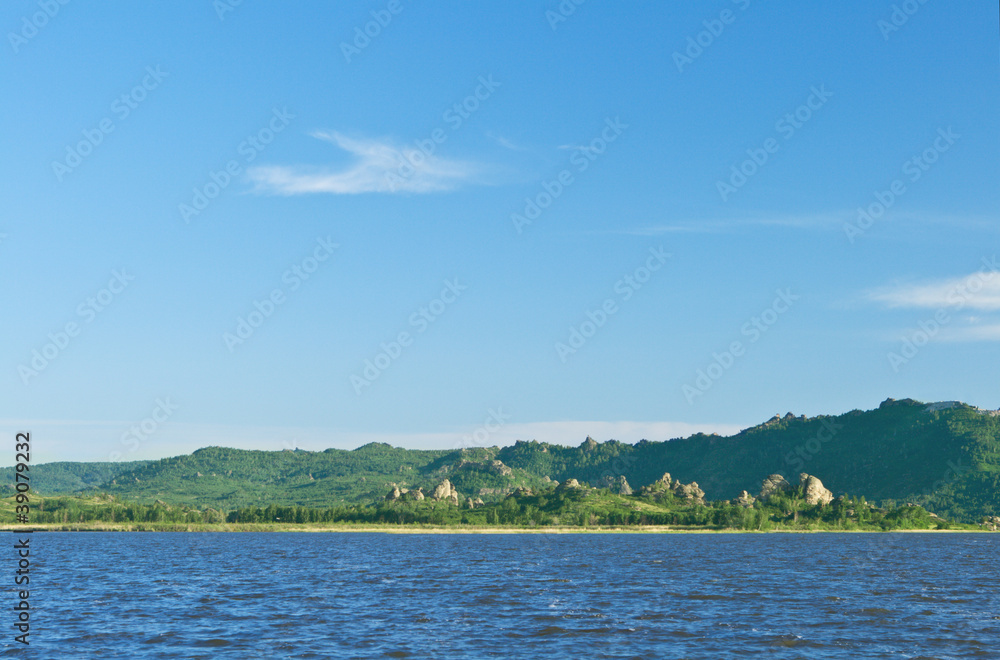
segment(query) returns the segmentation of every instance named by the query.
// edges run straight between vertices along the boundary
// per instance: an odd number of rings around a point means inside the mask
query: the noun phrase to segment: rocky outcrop
[[[613,493],[621,495],[630,495],[634,492],[623,475],[614,476],[608,475],[604,475],[597,483],[597,487],[607,489]]]
[[[756,499],[745,490],[743,490],[740,495],[736,498],[732,500],[732,504],[745,507],[752,507]]]
[[[831,503],[834,498],[833,493],[825,487],[819,478],[801,472],[798,485],[801,490],[803,499],[807,505],[825,505]],[[772,474],[763,480],[761,489],[758,499],[766,502],[775,494],[792,492],[794,488],[781,474]]]
[[[431,498],[436,501],[448,501],[457,506],[459,502],[459,495],[457,491],[448,479],[445,479],[435,488],[431,495]]]
[[[466,500],[465,504],[468,509],[472,509],[484,506],[484,501],[480,498],[476,498],[474,501],[470,496]]]
[[[678,481],[675,486],[674,491],[676,496],[687,500],[693,503],[703,505],[705,504],[704,497],[704,491],[698,485],[696,481],[689,484],[682,484]]]
[[[481,496],[483,495],[490,496],[497,495],[501,496],[505,496],[511,492],[512,492],[512,488],[494,488],[484,487],[479,489],[477,494]]]
[[[820,480],[814,476],[803,473],[800,476],[800,483],[805,501],[810,505],[826,505],[833,501],[833,494],[829,489],[825,488]]]
[[[502,476],[511,476],[513,473],[512,469],[506,465],[501,461],[497,459],[493,459],[489,464],[490,470]]]
[[[577,479],[570,478],[564,481],[557,486],[557,489],[565,490],[568,489],[581,488],[580,484]]]
[[[391,484],[391,488],[385,499],[390,502],[401,501],[421,501],[426,498],[421,488],[413,489],[402,488],[395,484]]]
[[[768,501],[773,494],[787,492],[791,487],[787,480],[781,474],[772,474],[763,480],[761,490],[757,498],[765,502]]]
[[[673,480],[670,473],[664,473],[664,475],[658,480],[641,488],[640,491],[640,495],[645,496],[655,496],[656,494],[672,490],[672,484]]]
[[[665,473],[659,480],[640,489],[640,495],[659,500],[669,493],[678,498],[693,504],[705,505],[704,492],[695,481],[688,484],[683,484],[678,480],[674,480],[669,473]]]
[[[614,481],[616,481],[611,490],[617,494],[625,496],[633,494],[633,491],[623,474]]]

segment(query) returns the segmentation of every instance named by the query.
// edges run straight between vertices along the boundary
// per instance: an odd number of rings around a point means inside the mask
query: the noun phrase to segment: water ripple
[[[531,658],[546,657],[639,658],[996,658],[1000,635],[999,536],[895,534],[629,535],[183,534],[44,533],[34,537],[32,648],[44,657],[73,658]],[[9,636],[3,640],[2,655],[19,654]]]

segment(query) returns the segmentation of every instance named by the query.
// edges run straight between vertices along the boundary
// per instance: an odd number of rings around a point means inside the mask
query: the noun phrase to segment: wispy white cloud
[[[981,325],[974,324],[961,327],[947,327],[943,328],[936,339],[945,342],[993,342],[1000,341],[1000,322]]]
[[[987,264],[982,270],[966,276],[950,278],[916,284],[897,284],[870,291],[866,297],[871,301],[881,303],[890,308],[922,308],[931,309],[964,308],[988,311],[1000,310],[1000,275],[996,268],[995,263],[985,260]]]
[[[295,195],[315,193],[342,194],[383,193],[425,193],[449,191],[469,182],[477,175],[479,168],[473,163],[445,158],[433,153],[429,155],[413,147],[398,146],[387,140],[352,138],[337,132],[315,132],[312,137],[329,142],[354,156],[354,162],[344,169],[337,170],[300,166],[258,166],[248,169],[248,175],[258,192],[283,195]]]
[[[923,341],[946,342],[1000,342],[1000,320],[994,312],[1000,311],[1000,267],[995,256],[982,259],[983,266],[980,270],[968,275],[914,283],[900,282],[869,291],[862,298],[868,302],[878,303],[889,309],[908,309],[931,310],[922,312],[924,316],[917,324],[917,329],[912,327],[885,337],[894,341],[900,337],[923,337]],[[958,314],[963,310],[974,311],[982,314]]]
[[[513,151],[526,151],[528,147],[521,146],[516,144],[507,138],[491,131],[487,131],[486,136],[504,148]]]

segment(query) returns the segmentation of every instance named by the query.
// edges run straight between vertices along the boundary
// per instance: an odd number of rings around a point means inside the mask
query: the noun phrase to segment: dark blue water
[[[34,533],[31,593],[34,610],[30,651],[12,643],[13,591],[4,590],[2,654],[44,658],[583,658],[1000,658],[1000,535],[973,534],[557,535],[250,534]],[[13,576],[13,551],[8,549],[5,570]]]

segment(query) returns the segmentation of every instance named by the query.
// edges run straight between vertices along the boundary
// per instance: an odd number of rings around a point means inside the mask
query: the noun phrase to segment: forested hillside
[[[149,503],[155,501],[225,510],[272,504],[322,507],[351,503],[370,504],[383,499],[392,487],[430,491],[446,478],[462,496],[497,502],[518,487],[538,488],[573,478],[591,486],[610,487],[624,480],[635,488],[654,482],[667,472],[684,482],[697,481],[709,501],[735,498],[744,489],[754,494],[760,487],[761,475],[779,473],[795,479],[802,472],[817,475],[834,494],[860,494],[889,505],[913,502],[950,519],[972,522],[982,516],[1000,514],[1000,416],[962,404],[926,404],[915,401],[888,399],[874,410],[808,418],[786,414],[730,437],[698,434],[687,438],[630,444],[612,440],[600,443],[589,438],[575,448],[530,440],[503,447],[424,451],[371,444],[352,450],[263,452],[211,447],[184,456],[134,463],[54,463],[32,467],[32,488],[41,493],[107,492],[119,498]],[[14,475],[9,468],[0,471],[0,481],[10,493]]]

